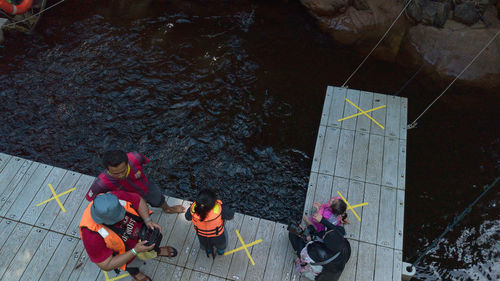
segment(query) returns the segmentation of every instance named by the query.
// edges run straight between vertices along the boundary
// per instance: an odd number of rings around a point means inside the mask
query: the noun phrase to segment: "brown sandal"
[[[177,256],[178,253],[176,249],[172,247],[168,246],[163,246],[165,247],[160,247],[160,253],[158,253],[158,256],[169,257],[171,258]],[[168,253],[166,254],[162,254],[165,250]]]

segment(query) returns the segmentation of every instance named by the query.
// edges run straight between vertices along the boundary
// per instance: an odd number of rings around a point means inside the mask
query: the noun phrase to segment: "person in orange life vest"
[[[137,194],[123,191],[114,191],[107,193],[98,195],[88,206],[85,210],[79,225],[80,235],[84,246],[91,261],[97,264],[102,270],[109,271],[115,269],[120,269],[128,271],[135,281],[147,281],[151,279],[139,271],[138,265],[134,265],[135,257],[137,253],[155,250],[158,256],[162,256],[173,257],[177,255],[177,249],[168,246],[159,247],[162,237],[160,233],[156,243],[149,246],[145,245],[148,241],[143,241],[139,242],[139,232],[143,225],[151,229],[156,228],[161,231],[161,227],[152,221],[149,215],[149,209],[144,199]]]
[[[224,221],[233,219],[234,215],[234,211],[225,205],[223,205],[221,201],[217,199],[215,192],[209,189],[203,189],[198,193],[196,200],[186,212],[185,214],[185,218],[192,221],[200,243],[201,249],[205,250],[208,257],[211,253],[215,259],[215,255],[212,248],[215,247],[217,255],[223,255],[227,245],[227,233],[224,228]]]
[[[124,190],[137,193],[147,201],[152,207],[161,207],[165,213],[181,213],[186,210],[182,205],[170,206],[165,202],[165,198],[157,185],[151,181],[147,179],[143,171],[142,165],[149,163],[149,159],[137,152],[132,152],[126,153],[120,150],[113,150],[104,152],[103,159],[103,164],[106,169],[98,176],[90,188],[86,195],[87,201],[92,201],[97,194],[117,190]]]

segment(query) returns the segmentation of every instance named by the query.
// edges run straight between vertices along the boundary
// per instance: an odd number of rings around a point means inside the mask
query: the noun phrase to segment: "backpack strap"
[[[340,254],[340,252],[338,252],[338,253],[334,255],[328,259],[324,261],[316,263],[310,263],[311,265],[318,266],[327,264],[336,259]]]

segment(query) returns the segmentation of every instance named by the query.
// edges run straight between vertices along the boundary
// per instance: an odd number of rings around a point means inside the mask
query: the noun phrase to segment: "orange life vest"
[[[204,221],[201,221],[199,215],[195,213],[196,202],[193,203],[190,208],[190,212],[192,216],[192,220],[195,229],[198,235],[206,237],[215,237],[221,235],[224,231],[224,222],[221,215],[222,211],[222,202],[219,200],[217,200],[215,206],[210,211],[207,215]]]
[[[33,3],[33,0],[24,0],[18,5],[13,4],[8,0],[0,0],[0,8],[11,14],[16,15],[23,14],[29,9],[30,9]]]
[[[108,248],[119,254],[122,254],[126,252],[126,247],[124,242],[121,237],[109,228],[101,224],[94,222],[91,216],[91,207],[94,201],[92,201],[85,210],[82,217],[81,221],[79,225],[80,237],[82,237],[82,228],[86,228],[90,230],[99,234],[104,240],[107,247]],[[120,204],[124,207],[127,212],[136,216],[140,216],[139,215],[130,202],[122,200],[119,200]],[[126,263],[119,268],[125,270],[126,268]]]

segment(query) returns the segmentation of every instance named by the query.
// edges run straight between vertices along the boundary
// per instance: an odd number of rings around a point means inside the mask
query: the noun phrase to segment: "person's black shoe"
[[[302,237],[303,231],[300,227],[293,223],[292,223],[288,225],[287,229],[289,232],[294,234],[300,237],[301,235]]]

